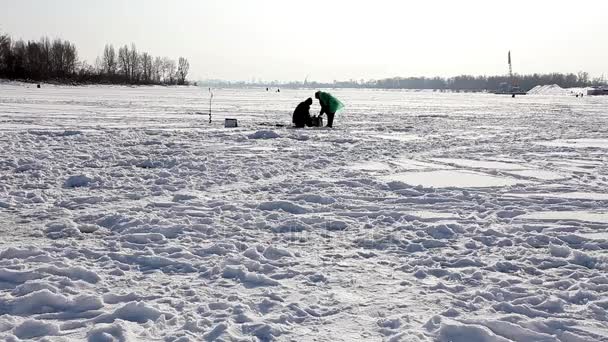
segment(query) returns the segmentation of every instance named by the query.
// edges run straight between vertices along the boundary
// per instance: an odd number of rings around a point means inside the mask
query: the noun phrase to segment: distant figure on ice
[[[293,114],[292,122],[296,128],[302,128],[306,126],[311,127],[312,125],[312,119],[310,113],[310,107],[313,102],[312,98],[308,98],[308,99],[298,105],[295,110]]]
[[[333,127],[333,123],[334,117],[336,112],[345,106],[336,98],[329,93],[320,91],[315,92],[315,98],[319,100],[319,103],[321,107],[321,112],[320,110],[319,117],[326,113],[328,119],[326,127]]]

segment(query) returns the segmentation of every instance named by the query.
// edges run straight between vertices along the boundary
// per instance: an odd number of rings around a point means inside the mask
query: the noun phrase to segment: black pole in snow
[[[209,122],[211,125],[212,121],[212,113],[211,109],[212,107],[213,91],[212,93],[211,88],[209,88],[210,97],[209,106]]]

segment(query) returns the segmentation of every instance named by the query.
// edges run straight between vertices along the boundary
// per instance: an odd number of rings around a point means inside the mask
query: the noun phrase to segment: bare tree
[[[168,67],[169,69],[170,59],[167,57],[163,57],[161,61],[161,67],[160,72],[161,70],[161,83],[165,84],[168,83],[169,78]]]
[[[589,82],[589,75],[588,73],[583,71],[579,71],[577,75],[579,86],[586,86]]]
[[[141,65],[142,76],[142,80],[145,84],[151,82],[153,65],[152,58],[147,52],[143,52],[140,57]]]
[[[102,65],[101,58],[97,56],[96,61],[96,65],[94,66],[89,64],[87,61],[83,61],[79,63],[78,76],[84,79],[88,78],[94,75],[99,74],[102,72]]]
[[[64,62],[65,70],[68,75],[72,75],[76,73],[76,69],[78,61],[78,57],[77,52],[75,45],[68,41],[64,41]]]
[[[178,84],[182,85],[185,84],[189,69],[189,63],[187,59],[179,56],[177,74]]]
[[[11,49],[11,40],[9,36],[4,34],[0,34],[0,70],[7,70],[8,68],[8,60],[10,59]]]
[[[119,48],[118,59],[118,64],[121,71],[124,75],[126,81],[128,82],[130,79],[131,72],[130,65],[130,54],[129,49],[127,45],[122,46],[124,47]]]
[[[153,82],[156,83],[160,83],[162,78],[163,62],[161,57],[155,57],[152,68],[152,74]]]
[[[170,84],[174,84],[175,83],[176,71],[176,66],[175,61],[168,58],[169,57],[165,57],[163,58],[164,76],[164,83]]]
[[[33,41],[28,41],[26,47],[26,53],[24,67],[29,78],[36,80],[39,80],[41,77],[41,55],[40,48],[37,42]]]
[[[0,34],[0,54],[3,53],[4,53],[6,46],[7,43],[10,43],[10,38],[8,35],[4,34]]]
[[[12,62],[12,72],[16,78],[26,78],[27,75],[26,70],[26,55],[27,55],[25,42],[23,40],[19,40],[13,43],[11,56]]]
[[[110,44],[111,45],[106,44],[104,48],[103,59],[103,69],[107,74],[111,76],[115,74],[117,67],[116,53],[114,47]]]
[[[56,39],[52,42],[51,49],[51,62],[54,75],[58,77],[64,77],[66,72],[64,62],[65,56],[65,52],[63,43],[60,39]]]
[[[41,60],[42,66],[42,77],[45,79],[49,78],[53,72],[52,59],[52,47],[50,39],[48,37],[44,37],[40,39]]]
[[[130,78],[132,83],[137,83],[139,80],[141,76],[141,65],[139,55],[137,51],[136,45],[133,42],[131,45],[130,55],[129,59],[131,67],[131,73]]]
[[[105,69],[103,61],[101,57],[97,56],[95,60],[95,63],[92,69],[94,74],[99,75],[103,74]]]

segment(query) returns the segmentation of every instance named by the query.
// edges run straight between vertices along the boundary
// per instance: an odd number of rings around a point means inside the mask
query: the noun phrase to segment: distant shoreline
[[[521,91],[526,92],[538,86],[556,85],[562,88],[581,88],[607,85],[608,81],[602,77],[591,79],[586,71],[577,73],[557,73],[520,75],[516,74],[512,77],[504,75],[495,75],[491,76],[481,75],[461,75],[450,77],[397,77],[375,80],[357,80],[326,82],[282,82],[274,81],[266,83],[262,82],[237,82],[218,80],[200,80],[197,84],[212,87],[229,87],[233,88],[246,87],[292,88],[313,89],[325,88],[332,89],[386,89],[433,90],[439,92],[491,92],[515,86]]]
[[[42,86],[46,85],[55,86],[72,86],[76,87],[87,86],[119,86],[132,88],[145,87],[162,87],[171,88],[194,87],[200,87],[195,84],[186,84],[182,85],[172,84],[136,84],[114,83],[105,83],[87,82],[65,81],[51,81],[47,80],[43,81],[26,80],[20,79],[12,79],[0,78],[0,84],[22,84],[33,85],[35,86],[39,84]]]

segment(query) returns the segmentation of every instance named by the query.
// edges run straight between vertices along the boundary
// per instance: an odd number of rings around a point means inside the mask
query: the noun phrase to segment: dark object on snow
[[[280,91],[280,89],[277,89],[277,93],[281,92]]]
[[[232,119],[226,118],[225,121],[225,128],[234,128],[238,127],[237,119]]]
[[[329,93],[320,91],[315,92],[315,98],[317,98],[321,107],[321,112],[320,110],[319,117],[326,113],[328,118],[327,127],[333,127],[333,120],[336,112],[345,106],[336,98]]]
[[[261,123],[256,123],[260,126],[278,127],[283,127],[287,126],[285,124],[281,124],[266,122],[259,122]]]
[[[37,84],[37,88],[40,89],[41,87],[41,85],[39,84]]]
[[[306,126],[311,127],[311,122],[310,107],[313,102],[312,98],[308,98],[308,99],[300,103],[296,108],[293,113],[292,122],[296,128],[302,128]]]
[[[505,82],[501,82],[499,85],[498,89],[494,91],[492,91],[493,94],[502,95],[514,95],[525,95],[528,93],[524,91],[519,87],[519,86]]]
[[[589,96],[608,95],[608,86],[601,86],[599,87],[593,87],[592,89],[588,89],[587,91],[587,95]]]
[[[311,118],[311,127],[323,127],[323,118],[320,116],[316,116]]]

